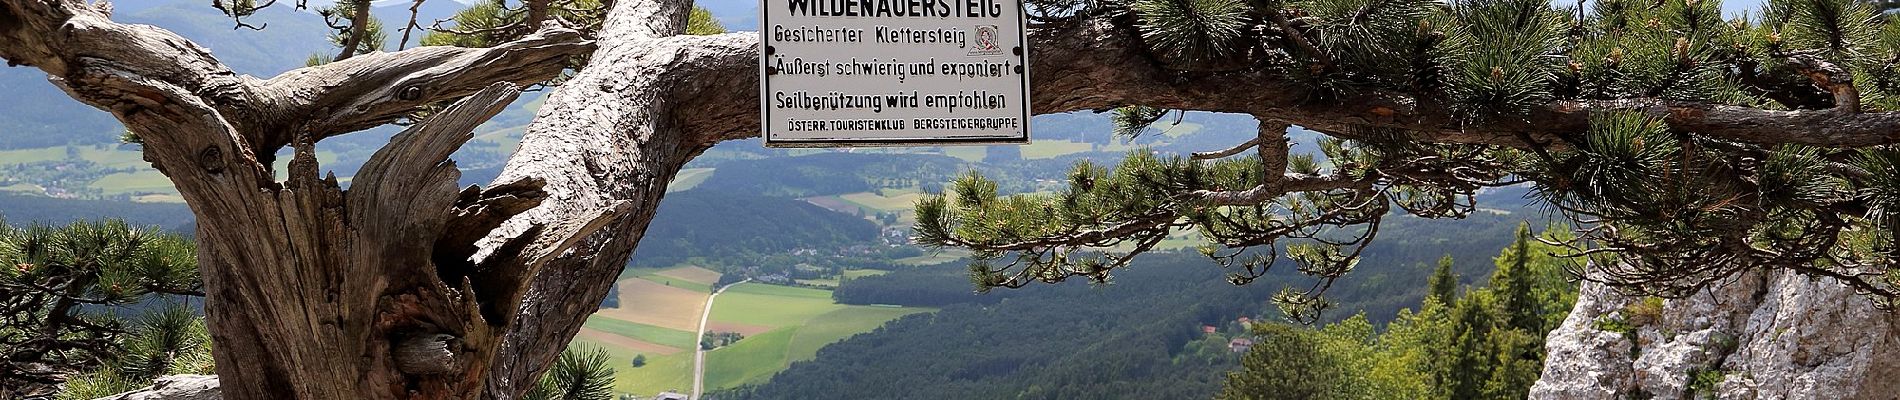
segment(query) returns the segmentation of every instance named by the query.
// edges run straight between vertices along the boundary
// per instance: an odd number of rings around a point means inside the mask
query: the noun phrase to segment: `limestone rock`
[[[1532,388],[1532,399],[1758,399],[1839,399],[1900,400],[1900,315],[1875,309],[1870,302],[1838,283],[1785,271],[1745,274],[1681,299],[1662,300],[1622,295],[1603,285],[1586,282],[1581,289],[1578,304],[1562,325],[1547,337],[1548,358],[1540,381]]]
[[[218,378],[213,375],[172,375],[158,378],[154,385],[128,392],[102,398],[98,400],[221,400]]]

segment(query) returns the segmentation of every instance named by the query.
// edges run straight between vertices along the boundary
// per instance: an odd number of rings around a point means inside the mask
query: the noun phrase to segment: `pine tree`
[[[1330,354],[1314,350],[1319,344],[1313,333],[1293,327],[1276,324],[1255,324],[1254,333],[1259,339],[1243,358],[1238,371],[1230,373],[1223,389],[1215,398],[1221,400],[1316,400],[1333,398],[1338,380],[1347,373]]]
[[[1494,304],[1489,290],[1478,290],[1466,293],[1451,310],[1451,329],[1449,333],[1452,340],[1448,368],[1438,371],[1437,380],[1451,399],[1477,399],[1484,398],[1487,383],[1496,367],[1497,353],[1491,338],[1498,318],[1493,312]]]
[[[17,228],[0,223],[0,272],[0,361],[0,397],[30,397],[51,392],[70,377],[109,369],[107,381],[141,385],[158,375],[180,370],[198,371],[210,361],[194,352],[210,348],[202,333],[202,321],[178,306],[162,310],[137,323],[138,309],[163,304],[161,298],[169,296],[201,296],[192,242],[182,236],[129,226],[120,220],[97,222],[77,222],[64,226],[31,225]],[[94,384],[99,390],[130,389],[119,384]]]
[[[1030,108],[1042,113],[1143,106],[1127,123],[1188,110],[1249,113],[1261,122],[1255,137],[1227,148],[1191,154],[1135,154],[1114,167],[1083,162],[1060,192],[1010,196],[980,177],[964,179],[917,207],[919,242],[974,250],[973,279],[984,287],[1009,287],[1081,277],[1101,281],[1172,234],[1191,229],[1209,241],[1207,254],[1245,283],[1284,263],[1309,278],[1276,297],[1292,314],[1311,317],[1326,306],[1322,291],[1353,271],[1384,217],[1454,218],[1472,213],[1482,188],[1528,183],[1535,199],[1578,225],[1570,247],[1595,251],[1589,268],[1629,291],[1677,297],[1744,271],[1785,269],[1838,280],[1888,307],[1900,296],[1900,279],[1890,273],[1900,212],[1900,117],[1900,32],[1865,3],[1851,0],[1769,0],[1761,18],[1724,21],[1718,2],[1603,0],[1575,9],[1541,0],[1310,0],[1283,2],[1200,0],[1030,0],[1030,74],[1058,73],[1075,79],[1035,79]],[[219,380],[227,398],[391,398],[399,394],[362,388],[417,387],[416,398],[514,397],[526,392],[594,308],[643,235],[670,177],[717,142],[757,137],[757,35],[683,36],[692,9],[686,0],[505,2],[492,26],[461,18],[446,29],[454,45],[357,54],[370,29],[364,0],[356,0],[338,60],[263,79],[243,76],[174,32],[113,22],[109,4],[77,0],[0,0],[0,59],[46,72],[78,100],[115,115],[191,206],[204,244],[207,308],[236,310],[207,319],[223,360]],[[516,98],[522,86],[556,85],[500,177],[484,187],[460,191],[448,159],[469,133]],[[450,373],[414,373],[303,342],[387,348],[416,330],[457,337],[468,350]],[[317,142],[393,122],[414,123],[378,152],[348,186],[322,177]],[[265,329],[277,315],[310,315],[318,309],[348,311],[313,329]],[[1285,128],[1295,124],[1325,133],[1318,155],[1289,153]],[[213,1],[240,25],[267,1]],[[385,297],[417,301],[396,315],[379,309]],[[282,171],[273,156],[288,151],[293,158]]]
[[[1516,329],[1528,332],[1542,331],[1544,310],[1535,290],[1535,277],[1529,266],[1532,259],[1531,251],[1532,234],[1527,223],[1520,223],[1515,234],[1516,239],[1507,250],[1496,259],[1497,266],[1490,284],[1496,294],[1499,313],[1507,324],[1507,328]]]
[[[1453,261],[1451,255],[1445,255],[1438,260],[1437,265],[1432,274],[1428,279],[1428,291],[1427,300],[1436,302],[1441,305],[1450,305],[1457,296],[1458,284],[1457,279],[1452,271]]]
[[[1842,280],[1883,303],[1900,295],[1899,280],[1855,278],[1850,270],[1891,267],[1893,210],[1900,210],[1900,181],[1883,178],[1900,156],[1882,139],[1865,148],[1824,140],[1771,140],[1835,126],[1810,123],[1750,133],[1713,123],[1701,109],[1748,114],[1758,110],[1796,110],[1803,115],[1872,115],[1900,109],[1900,31],[1860,0],[1769,0],[1761,18],[1723,20],[1719,2],[1604,0],[1575,7],[1534,0],[1460,0],[1442,4],[1420,0],[1312,0],[1281,3],[1139,0],[1125,10],[1164,68],[1259,71],[1318,104],[1358,104],[1368,120],[1317,124],[1298,111],[1258,113],[1258,136],[1232,148],[1184,155],[1132,153],[1118,166],[1078,163],[1066,190],[1053,195],[1004,195],[980,175],[961,179],[941,197],[919,202],[918,242],[977,250],[972,272],[979,287],[1012,287],[1077,277],[1100,281],[1173,232],[1192,228],[1210,241],[1204,252],[1244,284],[1283,262],[1317,282],[1297,285],[1278,300],[1314,311],[1328,303],[1315,298],[1333,281],[1349,273],[1385,216],[1403,213],[1430,218],[1462,217],[1476,208],[1474,194],[1480,188],[1529,182],[1534,199],[1576,222],[1578,232],[1563,243],[1571,251],[1594,249],[1591,268],[1624,289],[1674,297],[1743,270],[1784,268]],[[1517,279],[1496,288],[1513,326],[1539,330],[1526,282]],[[1175,110],[1150,104],[1115,110],[1117,133],[1130,136]],[[1316,155],[1290,153],[1284,132],[1290,122],[1327,134]],[[1434,106],[1366,106],[1364,102],[1392,96],[1433,100]],[[1491,138],[1444,138],[1451,130],[1491,132]],[[1430,118],[1443,123],[1381,122]],[[1289,245],[1287,239],[1323,243]]]

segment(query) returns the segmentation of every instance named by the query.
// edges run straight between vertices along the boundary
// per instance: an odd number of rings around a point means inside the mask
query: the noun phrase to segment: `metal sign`
[[[915,145],[1028,143],[1029,101],[1026,38],[1020,0],[762,0],[761,113],[767,147],[891,146]]]

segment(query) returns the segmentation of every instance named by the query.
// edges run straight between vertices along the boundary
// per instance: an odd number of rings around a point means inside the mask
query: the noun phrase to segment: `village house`
[[[1248,351],[1255,343],[1253,339],[1244,337],[1240,337],[1230,340],[1229,345],[1230,352],[1241,353]]]

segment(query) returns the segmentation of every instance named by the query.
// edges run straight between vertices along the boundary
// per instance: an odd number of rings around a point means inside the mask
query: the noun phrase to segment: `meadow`
[[[710,331],[742,333],[744,340],[707,352],[706,388],[710,391],[763,382],[796,361],[813,359],[819,348],[859,333],[870,331],[892,319],[934,309],[840,305],[833,302],[829,290],[746,283],[730,286],[714,303],[708,326]],[[684,392],[690,390],[697,321],[719,273],[702,268],[688,267],[628,269],[618,281],[620,308],[604,308],[587,321],[573,346],[606,349],[616,371],[616,392],[645,396],[669,390]],[[847,277],[871,276],[886,271],[854,270],[845,272]],[[644,355],[646,364],[633,368],[632,358]]]

